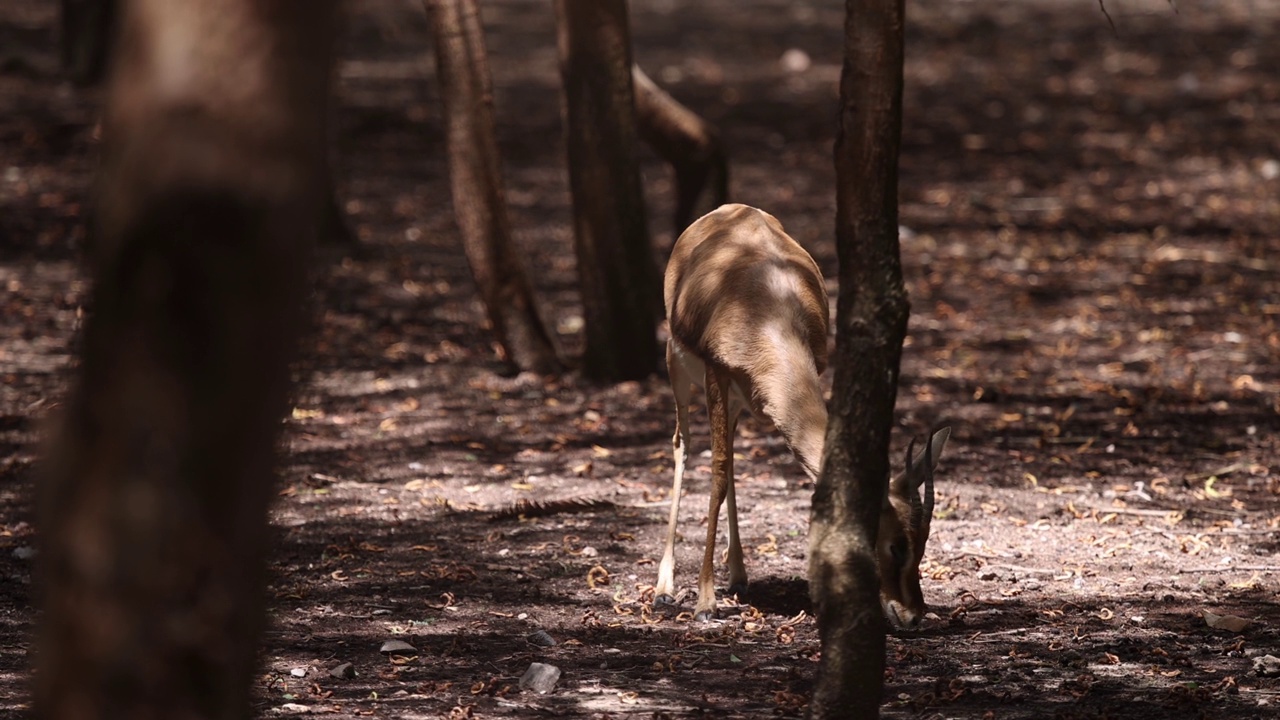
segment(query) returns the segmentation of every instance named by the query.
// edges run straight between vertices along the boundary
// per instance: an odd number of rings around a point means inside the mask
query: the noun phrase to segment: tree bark
[[[840,269],[832,410],[827,431],[823,468],[815,488],[810,529],[810,590],[820,631],[822,655],[809,714],[811,718],[877,718],[883,685],[885,622],[880,606],[875,540],[890,467],[888,453],[903,341],[910,308],[902,277],[897,226],[898,157],[901,137],[904,17],[902,0],[846,0],[846,49],[841,81],[841,110],[835,153],[837,180],[837,243]]]
[[[632,72],[635,91],[635,113],[640,136],[655,152],[672,166],[676,182],[676,203],[673,214],[673,232],[677,237],[695,219],[728,201],[729,184],[727,155],[718,131],[709,123],[664,91],[637,66],[633,66]]]
[[[120,41],[113,59],[89,249],[94,295],[77,378],[47,450],[40,500],[40,574],[44,606],[35,679],[35,711],[41,718],[248,718],[249,689],[262,613],[262,588],[274,459],[289,387],[289,364],[303,320],[308,255],[323,204],[324,124],[334,3],[303,0],[132,0],[122,8]]]
[[[101,82],[107,73],[107,63],[115,41],[120,0],[61,0],[60,45],[63,69],[74,84],[82,86],[94,86]],[[331,170],[327,165],[323,175],[330,183],[322,213],[318,244],[346,249],[354,248],[357,244],[337,195]]]
[[[658,270],[649,241],[637,157],[629,25],[625,0],[555,0],[570,183],[573,200],[575,243],[584,311],[585,336],[584,375],[597,380],[618,381],[642,378],[656,371],[659,355],[655,324],[662,308]]]
[[[484,303],[491,328],[506,357],[517,370],[548,374],[561,371],[552,340],[537,312],[532,286],[515,246],[503,188],[492,104],[492,83],[476,0],[427,0],[427,10],[432,19],[436,43],[437,69],[445,113],[454,211],[471,271]]]

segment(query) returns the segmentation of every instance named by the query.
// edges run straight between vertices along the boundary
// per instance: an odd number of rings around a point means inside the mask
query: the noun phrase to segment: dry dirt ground
[[[943,421],[956,430],[939,471],[939,499],[924,574],[932,614],[922,630],[890,637],[883,711],[887,717],[1010,718],[1240,718],[1280,716],[1280,682],[1261,658],[1280,655],[1280,264],[1280,3],[1269,0],[1107,2],[1115,28],[1089,0],[910,3],[902,185],[903,253],[913,312],[900,389],[895,465],[909,437]],[[774,432],[748,421],[736,446],[752,596],[711,625],[652,615],[649,602],[669,496],[672,402],[663,378],[605,388],[576,379],[505,378],[484,331],[451,219],[430,43],[419,3],[365,0],[352,12],[344,40],[335,123],[336,168],[361,251],[320,263],[314,304],[317,321],[287,428],[269,586],[271,617],[255,691],[258,715],[413,718],[794,717],[803,713],[818,652],[805,581],[808,484]],[[53,1],[5,0],[0,11],[0,718],[24,717],[35,607],[30,553],[37,433],[65,387],[78,318],[91,290],[76,266],[93,157],[97,93],[75,90],[57,76]],[[733,197],[774,212],[834,278],[832,142],[843,16],[840,4],[782,0],[634,1],[635,55],[656,79],[723,129],[733,154]],[[485,0],[511,211],[549,319],[568,354],[580,345],[551,12],[546,1]],[[699,460],[685,504],[677,581],[687,588],[695,577],[708,471]],[[658,255],[671,246],[669,173],[647,154],[645,170]],[[563,670],[553,693],[522,693],[517,681],[534,660]],[[552,503],[550,514],[525,518],[498,512],[518,502]],[[1203,612],[1247,618],[1243,632],[1210,627]],[[407,656],[379,653],[392,638],[415,647]],[[554,507],[559,500],[594,500],[587,508]],[[330,675],[348,662],[354,677]]]

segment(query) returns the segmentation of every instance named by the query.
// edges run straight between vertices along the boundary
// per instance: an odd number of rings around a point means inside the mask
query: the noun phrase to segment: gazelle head
[[[893,626],[900,629],[913,629],[919,625],[926,608],[920,582],[920,567],[929,533],[934,504],[934,483],[933,472],[950,435],[950,427],[945,427],[934,432],[919,455],[914,454],[914,437],[908,446],[905,471],[890,481],[882,511],[877,542],[877,557],[881,580],[881,602],[885,615]]]

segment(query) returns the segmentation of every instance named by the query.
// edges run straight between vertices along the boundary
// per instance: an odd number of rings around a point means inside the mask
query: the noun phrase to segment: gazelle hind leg
[[[728,414],[728,451],[726,459],[727,485],[726,499],[729,541],[727,556],[727,562],[729,573],[729,594],[738,596],[740,600],[745,600],[748,587],[748,581],[739,532],[735,489],[736,483],[733,464],[732,441],[736,432],[736,424],[742,406],[731,393]]]
[[[728,491],[725,497],[728,516],[728,593],[735,594],[740,600],[746,600],[746,565],[742,558],[742,542],[737,531],[737,502],[732,488],[737,484],[733,478],[733,444],[731,441],[727,459],[728,481]],[[730,423],[727,424],[731,439],[737,427],[737,414],[730,410]]]
[[[672,442],[675,468],[672,488],[669,521],[664,550],[659,566],[654,598],[657,604],[674,604],[674,548],[684,472],[686,465],[690,435],[688,409],[692,394],[692,381],[668,341],[667,362],[669,377],[676,403],[677,423]]]
[[[729,393],[731,388],[728,374],[708,366],[705,378],[705,386],[710,424],[712,451],[712,479],[707,522],[707,538],[698,583],[698,597],[694,619],[706,620],[715,617],[716,599],[714,588],[714,559],[719,511],[732,484],[732,437],[730,429],[732,424],[729,414]]]

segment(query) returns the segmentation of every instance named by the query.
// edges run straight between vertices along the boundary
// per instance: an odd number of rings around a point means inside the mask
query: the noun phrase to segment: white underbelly
[[[678,341],[672,339],[671,343],[674,355],[682,368],[690,379],[701,389],[705,392],[705,380],[706,366],[702,359],[682,346]],[[735,417],[744,409],[750,410],[752,406],[747,392],[737,381],[731,383],[730,398],[730,417]]]

